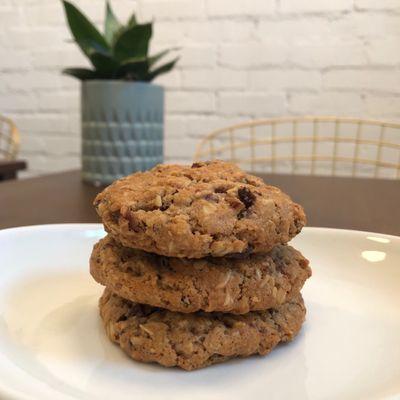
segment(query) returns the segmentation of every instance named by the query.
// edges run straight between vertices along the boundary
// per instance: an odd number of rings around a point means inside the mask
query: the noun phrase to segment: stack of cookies
[[[298,333],[305,318],[305,307],[299,290],[311,274],[308,261],[296,250],[285,243],[299,233],[306,221],[303,209],[277,188],[266,185],[260,178],[247,174],[231,163],[213,161],[186,166],[160,165],[147,172],[137,173],[116,181],[96,197],[95,207],[103,222],[108,235],[94,246],[90,262],[91,273],[95,280],[106,287],[100,301],[100,314],[109,338],[116,343],[133,359],[145,362],[156,362],[168,367],[177,366],[187,370],[199,368],[235,357],[242,357],[254,354],[265,355],[281,342],[291,341]]]

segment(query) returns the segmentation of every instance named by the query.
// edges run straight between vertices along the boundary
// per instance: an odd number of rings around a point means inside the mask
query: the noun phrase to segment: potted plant
[[[64,0],[63,3],[69,27],[76,43],[91,62],[92,68],[67,68],[62,72],[81,80],[82,163],[82,176],[84,180],[97,184],[106,184],[135,171],[147,169],[163,161],[163,140],[164,92],[161,86],[150,83],[155,77],[172,70],[178,58],[160,65],[160,60],[173,49],[168,49],[151,56],[149,54],[149,45],[152,35],[152,23],[139,24],[133,14],[125,25],[120,24],[107,1],[104,35],[70,2]]]

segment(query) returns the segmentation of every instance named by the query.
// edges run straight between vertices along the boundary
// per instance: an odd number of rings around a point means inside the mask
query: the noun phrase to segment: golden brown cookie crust
[[[245,173],[233,164],[220,161],[195,163],[191,166],[171,165],[159,165],[149,171],[137,173],[116,181],[97,196],[94,203],[107,231],[118,241],[125,246],[171,257],[201,258],[207,256],[219,257],[234,253],[248,253],[267,252],[278,244],[284,244],[300,232],[306,221],[303,209],[279,189],[265,184],[261,179]]]
[[[239,314],[276,307],[296,296],[311,273],[308,261],[295,249],[286,245],[278,245],[269,254],[255,254],[242,258],[224,258],[186,259],[170,258],[124,247],[114,241],[110,235],[95,244],[90,260],[90,271],[95,280],[123,298],[139,303],[151,305],[185,313],[195,312],[201,310],[208,312],[219,311]]]
[[[125,300],[106,289],[100,300],[100,312],[108,337],[122,348],[133,359],[144,362],[156,362],[167,367],[177,366],[186,370],[197,369],[235,357],[243,357],[255,354],[266,355],[281,342],[291,341],[299,331],[304,320],[306,311],[303,300],[300,294],[295,298],[276,309],[239,315],[200,312],[188,314],[176,313],[161,309],[142,305]]]

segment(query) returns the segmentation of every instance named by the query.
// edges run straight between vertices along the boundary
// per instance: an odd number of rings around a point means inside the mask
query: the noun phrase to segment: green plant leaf
[[[96,43],[97,46],[102,48],[106,52],[109,48],[107,42],[100,32],[97,29],[86,17],[81,11],[68,1],[63,0],[64,7],[67,19],[71,32],[77,43],[85,54],[88,55],[92,48],[87,43]]]
[[[86,56],[90,56],[91,53],[95,52],[103,54],[111,57],[111,51],[108,49],[103,47],[103,46],[96,42],[91,39],[83,39],[79,44],[84,45],[87,50]]]
[[[137,22],[135,14],[132,14],[128,21],[127,25],[128,27],[132,27],[138,24],[137,23]]]
[[[98,71],[102,74],[110,74],[110,78],[112,75],[118,68],[120,64],[114,59],[110,56],[106,54],[101,53],[94,51],[92,51],[89,55],[90,60],[92,64],[95,68]]]
[[[148,58],[149,60],[149,64],[150,66],[154,66],[159,60],[169,53],[169,52],[174,51],[179,49],[178,47],[174,47],[174,48],[167,49],[160,52]]]
[[[150,59],[152,64],[154,64],[162,58],[162,57],[170,52],[175,51],[180,49],[180,47],[171,47],[173,48],[166,49],[148,58]]]
[[[116,59],[121,62],[130,58],[135,57],[142,57],[147,56],[149,46],[149,42],[151,38],[152,34],[152,23],[147,23],[149,24],[136,25],[123,32],[118,38],[114,46],[114,55]]]
[[[114,47],[114,45],[117,41],[120,36],[129,29],[137,24],[135,15],[133,14],[129,20],[128,21],[126,25],[120,25],[120,27],[115,33],[113,36],[111,44],[112,47]]]
[[[98,78],[98,74],[94,71],[89,69],[83,68],[67,68],[62,71],[63,74],[72,76],[80,80],[85,80],[94,79]]]
[[[167,49],[165,50],[160,52],[153,56],[149,57],[149,64],[152,65],[156,64],[159,60],[171,51],[171,49]]]
[[[146,78],[147,81],[151,81],[156,77],[159,75],[169,72],[174,67],[176,63],[179,59],[179,57],[178,57],[173,60],[172,61],[162,65],[159,67],[150,72]]]
[[[82,80],[91,79],[122,79],[150,81],[159,75],[170,71],[177,62],[177,58],[158,67],[161,59],[174,49],[164,50],[152,56],[148,56],[149,46],[152,35],[152,23],[138,24],[134,13],[126,24],[122,25],[117,19],[108,0],[106,2],[105,36],[103,36],[84,14],[68,0],[62,0],[70,29],[74,40],[91,62],[94,70],[86,68],[68,68],[62,72]]]
[[[124,62],[116,72],[116,77],[122,79],[141,81],[145,80],[149,72],[149,65],[148,60],[145,56],[141,58],[132,58]]]
[[[121,28],[122,26],[116,17],[110,5],[109,1],[107,1],[106,4],[105,30],[105,37],[107,41],[110,45],[112,45],[114,37]]]
[[[126,66],[124,65],[138,64],[136,63],[147,62],[148,64],[148,58],[145,56],[141,57],[133,57],[125,60],[120,63],[121,67]]]

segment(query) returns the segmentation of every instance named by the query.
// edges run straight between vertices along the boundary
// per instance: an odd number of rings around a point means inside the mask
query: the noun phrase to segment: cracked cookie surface
[[[260,178],[247,174],[231,163],[219,161],[195,163],[190,166],[174,165],[160,165],[147,172],[140,172],[118,180],[98,194],[94,202],[97,212],[101,217],[106,229],[114,238],[125,246],[171,257],[198,258],[209,256],[220,257],[234,253],[246,254],[269,251],[276,245],[286,243],[300,232],[306,221],[303,209],[279,189],[264,183]]]
[[[177,366],[186,370],[191,370],[204,367],[215,363],[222,362],[234,357],[243,357],[255,354],[266,355],[281,342],[291,341],[299,331],[304,320],[306,311],[303,300],[300,294],[288,302],[275,309],[238,315],[215,313],[205,313],[201,312],[188,314],[176,313],[161,309],[142,305],[128,301],[112,293],[106,289],[99,302],[100,312],[108,337],[117,344],[133,359],[144,362],[156,362],[167,367]]]
[[[195,312],[201,310],[208,312],[217,311],[239,314],[276,307],[296,296],[311,273],[308,261],[297,250],[287,245],[278,245],[268,254],[253,254],[243,258],[216,258],[194,259],[170,258],[124,247],[118,243],[109,235],[95,244],[90,260],[90,271],[95,280],[123,298],[136,302],[185,313]]]

